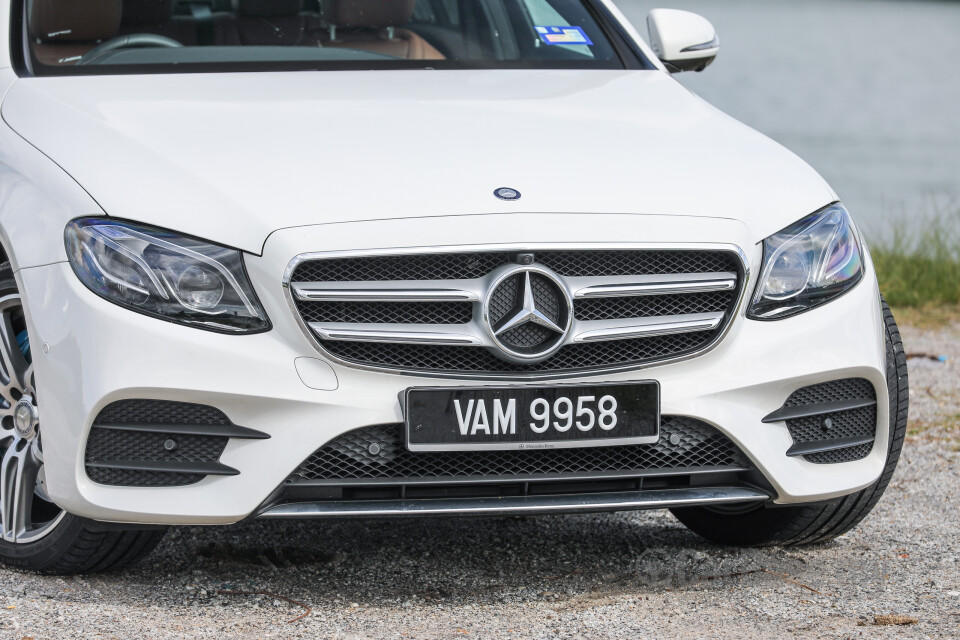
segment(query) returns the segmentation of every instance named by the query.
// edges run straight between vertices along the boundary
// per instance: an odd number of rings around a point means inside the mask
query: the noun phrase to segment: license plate
[[[405,393],[405,414],[407,448],[411,451],[456,451],[542,449],[624,445],[656,442],[659,438],[659,383],[651,382],[579,386],[447,388],[410,388]]]

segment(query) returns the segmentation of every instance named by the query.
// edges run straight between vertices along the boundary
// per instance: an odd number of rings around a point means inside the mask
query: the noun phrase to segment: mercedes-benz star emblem
[[[511,188],[499,188],[494,191],[494,195],[498,198],[502,200],[517,200],[521,198],[521,194],[518,190]]]
[[[534,363],[543,361],[561,347],[569,331],[572,320],[572,299],[558,276],[549,270],[536,265],[508,268],[495,278],[488,291],[484,304],[484,316],[490,336],[497,348],[495,352],[502,359],[519,363]]]

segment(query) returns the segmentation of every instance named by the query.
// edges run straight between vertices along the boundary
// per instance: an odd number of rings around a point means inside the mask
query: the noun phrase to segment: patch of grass
[[[907,307],[930,311],[934,309],[960,309],[960,210],[949,213],[940,213],[930,216],[902,217],[894,222],[892,230],[888,237],[872,243],[871,252],[880,284],[880,288],[889,304],[894,307]]]
[[[960,305],[925,305],[916,307],[898,306],[892,308],[895,317],[899,325],[913,327],[919,329],[936,329],[950,325],[960,323]]]

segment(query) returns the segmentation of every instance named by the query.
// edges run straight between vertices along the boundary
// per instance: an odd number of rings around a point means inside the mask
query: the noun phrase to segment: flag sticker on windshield
[[[548,45],[593,45],[593,43],[581,27],[575,26],[536,26],[535,28],[541,40]]]

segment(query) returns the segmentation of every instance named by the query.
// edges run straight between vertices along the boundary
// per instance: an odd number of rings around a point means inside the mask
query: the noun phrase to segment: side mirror
[[[651,10],[647,19],[651,45],[655,53],[671,73],[686,71],[701,71],[711,64],[719,51],[719,39],[714,28],[708,20],[695,13],[679,10],[662,8]]]

